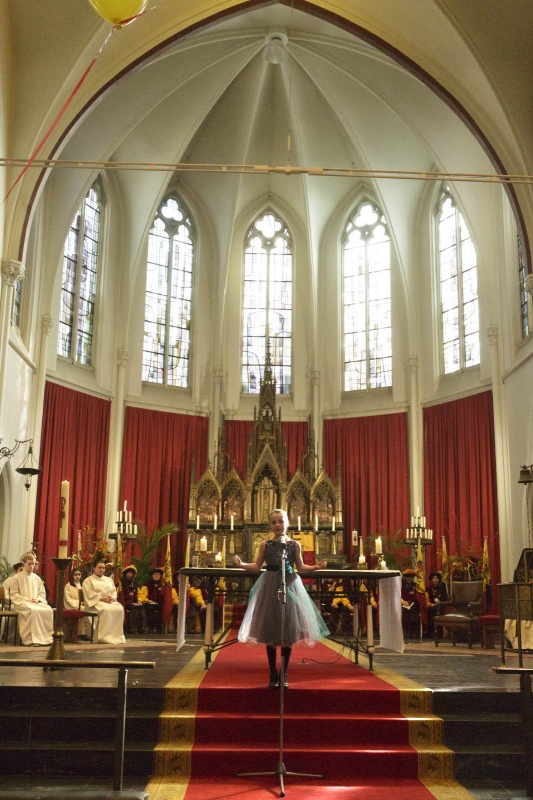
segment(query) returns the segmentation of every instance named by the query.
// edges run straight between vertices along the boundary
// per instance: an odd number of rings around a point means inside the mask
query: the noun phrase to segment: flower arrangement
[[[87,575],[91,573],[93,563],[97,559],[101,559],[106,562],[113,562],[114,557],[114,553],[110,551],[109,544],[103,531],[98,531],[93,527],[87,525],[78,532],[78,551],[71,555],[72,559],[76,562],[77,567],[81,568],[84,575]]]

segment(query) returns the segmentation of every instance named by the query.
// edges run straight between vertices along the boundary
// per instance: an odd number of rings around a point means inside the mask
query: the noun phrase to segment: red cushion
[[[478,619],[481,624],[485,626],[499,624],[500,619],[499,615],[492,615],[488,614],[479,617]]]

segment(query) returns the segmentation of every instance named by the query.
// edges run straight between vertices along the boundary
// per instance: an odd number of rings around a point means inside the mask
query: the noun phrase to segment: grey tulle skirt
[[[278,596],[278,590],[281,584],[281,573],[277,571],[266,571],[261,574],[250,592],[247,608],[237,637],[241,642],[266,644],[274,646],[282,644],[281,637],[281,603]],[[286,593],[284,639],[283,644],[290,645],[298,643],[312,645],[318,640],[328,635],[329,631],[316,607],[309,596],[298,573],[292,572],[286,576]]]

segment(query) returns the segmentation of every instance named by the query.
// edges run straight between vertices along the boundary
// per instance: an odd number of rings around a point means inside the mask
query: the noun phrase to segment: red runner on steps
[[[325,798],[381,800],[433,800],[434,796],[418,780],[418,755],[409,744],[408,720],[400,714],[400,692],[395,687],[321,644],[312,648],[294,646],[288,673],[290,688],[285,692],[283,764],[288,772],[324,774],[324,779],[285,776],[285,791],[294,800]],[[265,647],[234,644],[219,651],[199,687],[194,744],[191,756],[191,777],[184,800],[215,800],[220,797],[250,800],[279,796],[279,778],[275,773],[280,761],[279,736],[279,692],[267,688],[269,674]],[[261,772],[274,773],[265,777],[235,778],[236,773]]]

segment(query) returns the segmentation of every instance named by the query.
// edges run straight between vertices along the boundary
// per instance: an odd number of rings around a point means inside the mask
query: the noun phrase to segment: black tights
[[[266,645],[267,656],[270,670],[271,676],[277,675],[276,660],[276,647],[270,645]],[[291,652],[291,646],[283,646],[281,649],[281,655],[285,660],[285,674],[288,668]]]

